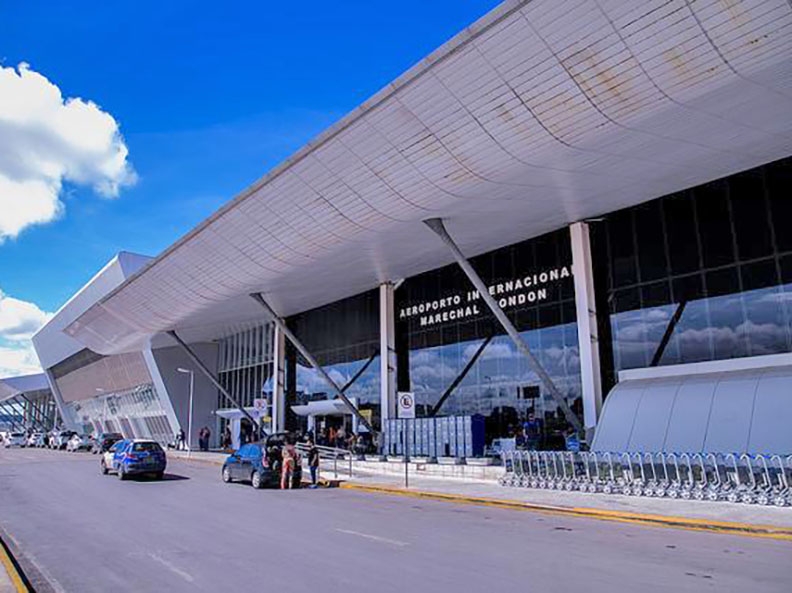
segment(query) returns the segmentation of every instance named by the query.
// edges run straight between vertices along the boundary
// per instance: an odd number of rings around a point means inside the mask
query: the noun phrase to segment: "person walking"
[[[176,440],[176,450],[182,450],[186,449],[185,436],[185,432],[181,427],[177,433]]]
[[[320,454],[318,449],[312,440],[308,444],[308,463],[310,472],[311,482],[310,488],[317,488],[318,484],[317,485],[318,472],[320,461]]]

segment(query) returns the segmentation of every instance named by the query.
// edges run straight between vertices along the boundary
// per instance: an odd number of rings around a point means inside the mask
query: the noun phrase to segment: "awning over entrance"
[[[324,400],[309,402],[309,404],[292,406],[292,411],[299,416],[335,416],[352,415],[346,404],[339,398],[334,400]]]
[[[788,422],[792,415],[792,364],[783,366],[661,377],[650,379],[623,379],[608,395],[592,446],[594,451],[635,452],[740,452],[787,455],[792,453],[792,430]]]

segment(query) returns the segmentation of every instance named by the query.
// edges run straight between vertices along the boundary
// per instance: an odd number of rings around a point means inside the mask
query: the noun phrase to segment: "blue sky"
[[[63,217],[49,224],[27,228],[17,238],[0,244],[0,287],[6,294],[38,304],[45,311],[54,311],[120,249],[155,255],[319,132],[498,3],[492,0],[292,2],[78,2],[64,3],[0,0],[0,58],[6,68],[24,61],[59,87],[65,96],[91,99],[118,121],[139,181],[111,201],[97,196],[87,187],[66,184],[61,199],[66,207]]]
[[[126,146],[138,182],[121,188],[116,198],[101,197],[91,182],[76,183],[61,175],[54,191],[65,208],[54,221],[25,227],[18,234],[3,235],[3,218],[26,199],[0,195],[0,375],[18,368],[32,369],[27,336],[121,249],[154,256],[256,179],[448,39],[498,4],[497,0],[451,0],[252,2],[149,1],[59,2],[0,0],[0,72],[13,82],[23,80],[20,63],[49,80],[66,97],[92,101],[118,125],[123,138],[113,149]],[[0,169],[0,194],[14,179]],[[0,108],[0,168],[3,164],[3,115]],[[20,148],[11,158],[11,170],[19,166]],[[91,169],[83,154],[80,167]],[[25,348],[26,364],[17,362]],[[6,128],[6,142],[13,143]]]

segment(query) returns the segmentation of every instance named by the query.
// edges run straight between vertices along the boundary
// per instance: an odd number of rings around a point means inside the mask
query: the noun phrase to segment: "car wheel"
[[[232,479],[229,468],[225,467],[222,472],[222,478],[225,483],[231,483]]]
[[[258,471],[254,471],[251,476],[251,483],[254,489],[259,489],[263,488],[263,483],[261,475]]]
[[[123,481],[126,479],[126,475],[122,467],[119,467],[118,471],[117,472],[117,476],[119,480]]]
[[[106,465],[104,460],[103,459],[100,463],[101,469],[103,475],[107,475],[109,471]]]

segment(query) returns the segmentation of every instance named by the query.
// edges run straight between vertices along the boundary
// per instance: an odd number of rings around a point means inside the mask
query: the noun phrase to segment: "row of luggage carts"
[[[502,452],[502,460],[505,471],[499,482],[502,486],[546,489],[678,499],[738,502],[746,504],[773,505],[781,507],[792,505],[792,456],[769,455],[698,453],[642,453],[525,451],[514,450]]]

